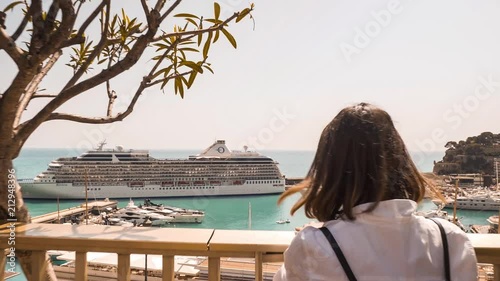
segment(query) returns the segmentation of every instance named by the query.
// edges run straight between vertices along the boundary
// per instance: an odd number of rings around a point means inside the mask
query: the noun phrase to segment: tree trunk
[[[0,147],[1,152],[0,157],[0,224],[15,222],[20,223],[30,223],[31,221],[27,208],[23,200],[20,187],[18,183],[15,171],[13,167],[12,154],[8,153],[14,150],[10,147],[5,149]],[[10,246],[15,247],[15,256],[28,280],[31,280],[32,273],[31,256],[31,251],[17,249],[17,245],[14,244]],[[48,255],[46,257],[46,281],[56,281],[57,279]]]

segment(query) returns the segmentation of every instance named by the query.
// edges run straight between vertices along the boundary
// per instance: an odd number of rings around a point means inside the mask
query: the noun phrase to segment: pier
[[[69,221],[71,217],[79,217],[84,216],[86,211],[91,212],[92,210],[105,211],[108,207],[113,209],[117,207],[117,201],[103,200],[105,201],[95,201],[87,203],[82,203],[81,205],[53,212],[38,216],[32,218],[32,223],[56,223],[65,222]]]

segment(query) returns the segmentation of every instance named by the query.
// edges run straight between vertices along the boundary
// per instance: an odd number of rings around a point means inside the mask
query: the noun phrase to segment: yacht
[[[140,225],[163,226],[171,222],[172,222],[173,218],[168,216],[163,215],[137,207],[131,199],[126,207],[118,210],[110,216],[109,220],[114,223],[114,219],[118,219],[124,221],[131,222],[135,225]]]
[[[151,156],[147,150],[127,150],[118,145],[115,149],[104,149],[105,142],[101,143],[95,150],[88,151],[77,157],[60,158],[51,162],[45,172],[39,174],[33,179],[19,181],[22,189],[23,197],[29,199],[83,199],[87,196],[94,198],[137,198],[239,195],[273,194],[282,193],[285,188],[285,180],[278,167],[278,163],[272,159],[262,155],[245,147],[243,151],[231,151],[226,145],[224,140],[218,140],[199,154],[183,159],[158,159]]]
[[[156,204],[152,203],[149,199],[144,200],[144,205],[138,206],[142,209],[173,218],[171,223],[202,223],[206,214],[203,211],[187,209],[180,208],[176,207],[164,206],[161,204]]]
[[[477,193],[464,196],[458,196],[456,200],[456,205],[457,209],[475,210],[492,211],[498,211],[500,208],[500,197],[496,195],[485,193]],[[445,204],[440,200],[433,200],[433,203],[437,206],[444,205],[444,208],[453,208],[455,203],[453,198],[447,197]]]

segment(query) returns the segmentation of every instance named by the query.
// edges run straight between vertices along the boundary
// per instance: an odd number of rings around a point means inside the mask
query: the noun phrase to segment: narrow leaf
[[[4,12],[6,12],[10,10],[13,10],[15,6],[20,5],[18,4],[22,4],[25,2],[21,1],[17,1],[13,2],[5,7],[3,11]]]
[[[184,65],[198,72],[203,73],[203,70],[201,66],[191,61],[184,61],[179,64],[180,65]]]
[[[203,66],[203,67],[210,71],[213,75],[214,73],[215,72],[211,69],[212,68],[206,65]]]
[[[218,20],[220,15],[220,5],[216,2],[214,2],[214,9],[215,19]]]
[[[181,17],[190,18],[194,18],[199,19],[199,17],[195,15],[187,13],[181,13],[174,16],[175,17]]]
[[[240,12],[241,13],[237,16],[236,21],[237,24],[240,21],[246,16],[250,13],[250,9],[249,8],[245,8],[244,10]]]
[[[177,50],[186,51],[194,52],[198,52],[200,51],[194,48],[184,47],[186,48],[180,48]]]
[[[212,38],[212,32],[210,32],[204,46],[203,51],[203,57],[206,58],[208,57],[208,52],[211,44]]]
[[[187,84],[188,88],[188,89],[192,86],[198,73],[199,72],[194,71],[192,72],[191,73],[189,77],[188,82]]]
[[[228,40],[236,50],[237,47],[237,44],[235,38],[225,29],[221,29],[221,30],[224,34]]]
[[[196,27],[198,27],[198,23],[192,19],[190,18],[186,18],[187,21],[191,23]]]
[[[219,40],[219,35],[220,33],[218,29],[215,33],[215,34],[214,38],[213,43],[217,42],[218,38]]]

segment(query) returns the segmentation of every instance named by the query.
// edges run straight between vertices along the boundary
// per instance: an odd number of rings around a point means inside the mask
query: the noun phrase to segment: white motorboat
[[[150,222],[152,226],[162,226],[172,222],[173,218],[169,216],[165,216],[154,212],[142,209],[136,206],[132,200],[131,200],[125,208],[120,209],[113,214],[110,219],[112,218],[116,218],[130,222],[136,225],[146,225],[146,223]]]

